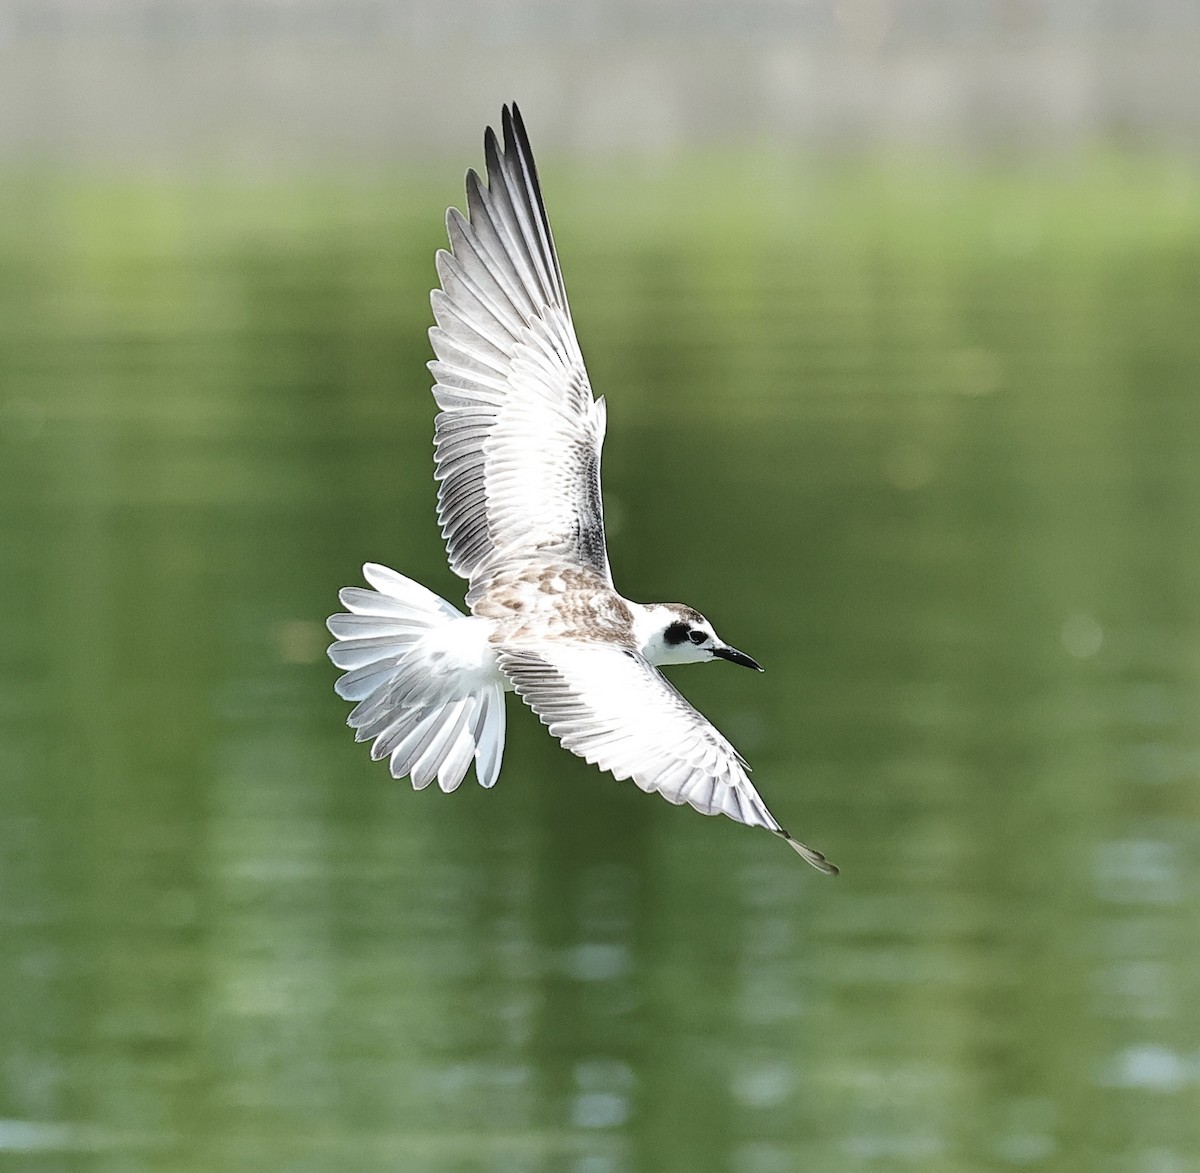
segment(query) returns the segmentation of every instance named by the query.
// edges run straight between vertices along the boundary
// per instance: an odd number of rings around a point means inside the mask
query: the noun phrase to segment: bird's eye
[[[698,645],[703,643],[707,637],[704,632],[696,629],[691,629],[688,634],[688,637],[693,644]]]

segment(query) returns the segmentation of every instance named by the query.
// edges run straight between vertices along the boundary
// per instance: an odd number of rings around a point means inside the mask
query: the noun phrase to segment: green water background
[[[435,525],[425,327],[443,206],[460,198],[456,169],[235,180],[25,170],[4,180],[0,214],[0,1167],[19,1170],[570,1170],[574,1173],[1016,1169],[1177,1173],[1200,1169],[1200,171],[1177,160],[1100,155],[1016,164],[785,159],[747,154],[661,167],[545,168],[549,201],[591,379],[611,405],[604,479],[616,583],[634,599],[686,599],[768,668],[762,677],[714,664],[672,678],[744,751],[775,814],[843,867],[835,882],[813,873],[771,837],[679,809],[601,775],[562,751],[512,698],[506,767],[496,790],[413,794],[352,743],[324,654],[323,620],[365,559],[389,562],[459,603]]]

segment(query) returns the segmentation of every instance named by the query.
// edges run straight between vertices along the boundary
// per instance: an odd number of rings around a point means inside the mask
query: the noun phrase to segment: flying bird
[[[641,604],[622,597],[612,582],[603,520],[600,467],[606,420],[605,400],[592,396],[525,127],[516,104],[502,110],[502,144],[490,126],[485,133],[486,184],[473,169],[466,174],[467,216],[450,207],[446,218],[450,249],[435,256],[440,285],[431,295],[435,430],[438,514],[452,570],[468,582],[466,615],[421,585],[382,565],[367,563],[362,570],[371,588],[347,587],[338,596],[346,611],[328,619],[339,696],[356,703],[347,722],[396,778],[409,777],[417,790],[436,780],[444,792],[456,790],[473,764],[480,785],[491,788],[499,775],[505,739],[505,692],[515,691],[567,750],[648,792],[775,833],[822,873],[837,874],[824,854],[796,840],[777,822],[750,781],[748,765],[732,744],[665,679],[658,666],[720,660],[762,671],[754,659],[723,641],[703,614],[680,603]]]

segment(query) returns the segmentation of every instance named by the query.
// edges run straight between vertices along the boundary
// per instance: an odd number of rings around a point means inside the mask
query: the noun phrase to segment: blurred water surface
[[[1187,168],[1101,158],[1025,171],[726,159],[630,175],[549,170],[549,199],[592,381],[611,403],[605,474],[616,581],[632,598],[686,599],[768,667],[763,677],[720,665],[676,671],[677,684],[741,746],[779,819],[843,866],[826,881],[769,836],[678,809],[598,774],[559,749],[512,699],[506,768],[494,792],[412,793],[352,743],[324,656],[323,619],[365,558],[387,561],[460,602],[435,530],[425,326],[442,210],[458,183],[379,175],[247,183],[36,174],[10,177],[0,198],[0,891],[0,1164],[15,1170],[682,1170],[1035,1169],[1177,1173],[1200,1168],[1200,723],[1200,178]]]

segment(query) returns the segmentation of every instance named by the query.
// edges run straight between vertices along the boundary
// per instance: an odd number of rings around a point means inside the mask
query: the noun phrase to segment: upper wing
[[[567,641],[505,647],[500,654],[500,665],[520,695],[564,747],[621,779],[632,778],[644,791],[658,791],[675,804],[686,802],[705,814],[724,813],[740,823],[767,828],[783,838],[811,865],[830,875],[838,871],[823,854],[793,839],[775,820],[748,778],[746,763],[731,744],[638,653],[610,645]]]
[[[446,215],[452,253],[438,251],[437,266],[442,285],[431,298],[437,324],[429,333],[437,359],[430,363],[439,408],[435,433],[439,515],[452,569],[472,583],[468,603],[474,603],[497,567],[544,553],[584,566],[611,584],[604,535],[600,487],[600,458],[605,426],[604,400],[594,401],[575,334],[532,154],[516,104],[503,108],[503,151],[490,126],[485,133],[487,187],[473,170],[466,175],[469,221],[452,207]]]

